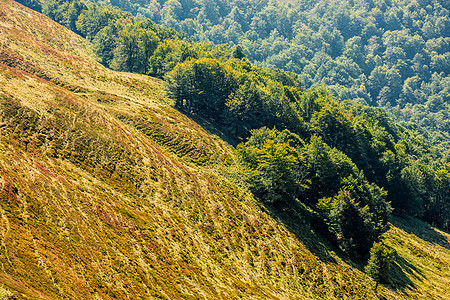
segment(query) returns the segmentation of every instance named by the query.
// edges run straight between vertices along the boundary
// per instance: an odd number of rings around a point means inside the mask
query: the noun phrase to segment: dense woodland
[[[281,210],[292,210],[301,206],[310,211],[342,250],[352,257],[366,257],[372,245],[386,231],[390,213],[413,215],[444,229],[450,229],[450,157],[444,146],[448,141],[448,74],[448,39],[440,36],[448,31],[448,12],[437,3],[400,5],[394,14],[386,3],[353,4],[354,10],[335,2],[336,8],[329,9],[310,1],[289,6],[262,2],[255,4],[241,3],[189,2],[191,9],[185,9],[177,0],[164,3],[140,1],[140,6],[122,0],[112,3],[186,32],[195,40],[210,39],[217,43],[230,41],[230,45],[213,45],[208,42],[193,42],[181,33],[114,7],[69,0],[47,0],[40,8],[37,2],[26,2],[93,42],[101,63],[116,70],[143,73],[162,78],[166,81],[167,92],[179,110],[213,124],[236,145],[246,171],[245,179],[250,189],[262,204]],[[420,120],[429,119],[439,130],[433,134],[412,125],[406,127],[394,122],[384,109],[365,104],[388,105],[399,116],[408,112],[413,123],[416,112],[426,114]],[[211,36],[214,32],[229,35],[236,26],[236,46],[229,40]],[[428,6],[433,7],[430,22],[419,14]],[[294,72],[253,65],[252,60],[262,61],[265,66],[286,68]],[[289,52],[296,52],[300,57],[286,61]],[[179,8],[178,15],[170,10],[171,4]],[[189,31],[188,23],[201,29]],[[342,101],[334,95],[353,100]],[[324,83],[328,89],[315,86]],[[335,21],[347,17],[348,22]],[[226,21],[234,24],[225,28]]]
[[[324,85],[340,99],[350,99],[367,105],[387,107],[392,116],[411,128],[416,124],[441,134],[434,135],[437,140],[447,141],[450,128],[449,117],[450,71],[450,1],[427,0],[413,1],[395,0],[349,1],[304,0],[292,1],[288,4],[273,0],[253,1],[227,0],[99,0],[96,2],[115,5],[138,16],[147,17],[158,23],[185,33],[194,41],[211,41],[217,44],[241,45],[249,60],[265,67],[284,69],[299,74],[304,88]]]

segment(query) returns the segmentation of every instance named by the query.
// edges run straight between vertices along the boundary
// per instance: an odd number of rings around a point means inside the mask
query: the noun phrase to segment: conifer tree
[[[365,268],[366,273],[372,277],[376,281],[375,290],[376,290],[379,283],[387,283],[390,281],[389,274],[389,270],[393,262],[393,250],[388,247],[382,242],[379,242],[374,244],[370,251],[370,257],[367,264]]]

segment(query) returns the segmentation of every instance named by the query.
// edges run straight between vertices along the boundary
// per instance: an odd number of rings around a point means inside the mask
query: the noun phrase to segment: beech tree
[[[244,144],[238,145],[238,150],[245,163],[248,182],[252,191],[258,199],[267,204],[274,205],[288,206],[297,198],[304,188],[304,173],[301,167],[300,158],[300,154],[297,147],[302,145],[303,141],[297,135],[285,130],[282,133],[275,129],[270,130],[263,126],[263,128],[252,131],[252,137]]]
[[[178,65],[166,76],[167,90],[170,96],[175,99],[177,108],[198,113],[206,117],[212,118],[216,120],[220,119],[228,97],[237,88],[237,83],[229,69],[214,59],[208,58],[203,58],[196,60],[190,60]]]
[[[334,235],[339,246],[345,252],[352,258],[363,257],[367,254],[377,236],[371,223],[371,217],[368,206],[361,207],[351,196],[351,193],[347,191],[340,191],[336,196],[329,198],[323,198],[319,200],[317,206],[323,215],[324,220],[328,227],[328,230]]]

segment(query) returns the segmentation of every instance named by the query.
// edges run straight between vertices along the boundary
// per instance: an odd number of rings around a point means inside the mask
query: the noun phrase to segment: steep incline
[[[239,174],[232,148],[171,107],[163,92],[161,81],[148,77],[111,71],[96,63],[89,44],[83,39],[39,14],[9,0],[0,0],[0,263],[0,295],[13,295],[26,299],[204,299],[303,299],[345,298],[377,299],[372,280],[328,249],[326,243],[319,239],[307,223],[288,229],[261,210],[249,193],[235,183],[232,177],[220,174]],[[426,243],[418,238],[413,240],[404,230],[392,228],[392,244],[399,250],[398,281],[394,283],[395,289],[380,287],[378,293],[390,298],[429,295],[435,298],[444,297],[442,292],[449,281],[449,235],[429,229],[443,239],[439,243]],[[414,270],[414,259],[424,257],[423,263]],[[422,256],[439,250],[438,256]],[[432,294],[429,287],[439,291]],[[416,269],[419,275],[409,273]]]

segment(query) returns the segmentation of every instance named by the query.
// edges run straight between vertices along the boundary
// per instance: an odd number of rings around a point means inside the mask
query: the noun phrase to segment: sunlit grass
[[[418,221],[398,221],[386,235],[388,243],[397,251],[398,269],[393,269],[393,286],[380,286],[378,292],[373,291],[374,282],[352,263],[318,235],[307,221],[293,228],[288,228],[265,213],[240,181],[241,170],[232,147],[171,107],[164,93],[162,81],[141,75],[113,72],[97,64],[88,43],[47,19],[10,1],[0,1],[0,37],[9,43],[1,45],[4,55],[0,64],[0,206],[0,268],[0,295],[11,293],[22,298],[124,299],[377,299],[377,293],[388,298],[446,299],[445,289],[449,280],[448,235],[439,231],[441,242],[426,242],[407,230]],[[426,226],[417,222],[418,229]]]

